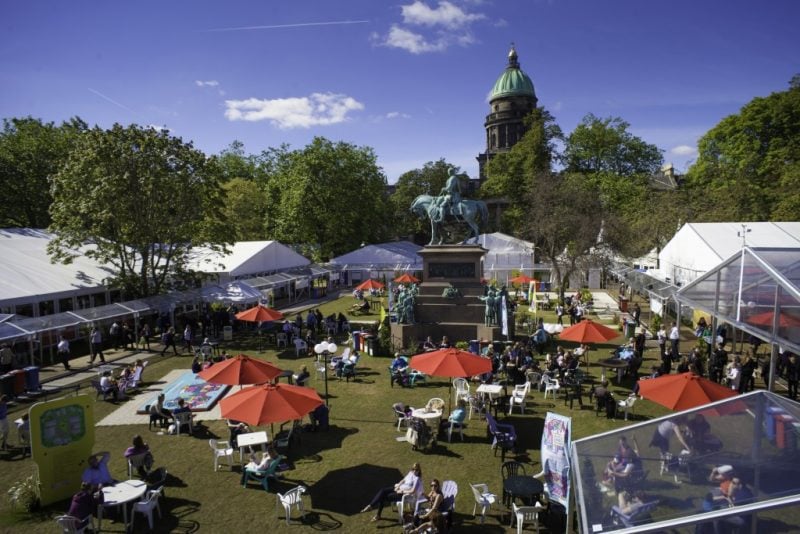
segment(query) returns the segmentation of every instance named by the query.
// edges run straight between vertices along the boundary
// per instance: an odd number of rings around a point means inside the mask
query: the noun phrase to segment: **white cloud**
[[[467,13],[457,6],[447,1],[443,1],[439,2],[438,7],[433,9],[423,2],[418,0],[409,5],[405,5],[401,7],[403,19],[406,24],[428,26],[428,27],[441,26],[453,30],[470,24],[475,21],[485,18],[483,14],[477,14]]]
[[[696,148],[688,145],[679,145],[672,148],[669,152],[674,155],[681,156],[696,156],[698,153]]]
[[[199,87],[217,87],[219,84],[219,82],[215,80],[210,80],[206,81],[200,80],[195,80],[195,85]]]
[[[307,97],[297,97],[281,99],[263,99],[251,98],[244,100],[225,100],[226,108],[225,115],[227,119],[232,121],[241,120],[253,122],[267,120],[281,129],[308,128],[313,126],[337,124],[348,120],[347,116],[351,111],[364,110],[364,105],[351,97],[342,94],[326,93],[314,93]]]
[[[405,113],[394,111],[387,113],[385,117],[388,119],[398,119],[396,118],[407,119],[412,117],[408,114]]]
[[[390,30],[384,42],[385,45],[394,48],[398,48],[406,50],[414,54],[420,54],[430,52],[438,52],[447,49],[447,43],[442,39],[432,42],[427,41],[424,36],[421,35],[396,25],[393,25]]]

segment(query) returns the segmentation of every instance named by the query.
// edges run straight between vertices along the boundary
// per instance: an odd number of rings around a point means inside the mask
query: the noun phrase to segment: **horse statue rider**
[[[443,222],[448,213],[458,220],[461,215],[461,207],[462,203],[461,192],[461,184],[454,167],[450,167],[450,174],[445,184],[435,202],[438,209],[431,216],[436,218],[436,222]]]

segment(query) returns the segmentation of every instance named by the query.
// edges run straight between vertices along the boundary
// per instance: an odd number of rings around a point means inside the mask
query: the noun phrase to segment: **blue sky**
[[[115,122],[163,126],[211,155],[240,139],[250,154],[285,143],[300,149],[316,135],[374,148],[390,183],[404,172],[443,157],[476,177],[476,155],[485,149],[483,122],[488,111],[487,94],[505,67],[510,42],[515,42],[523,70],[532,78],[541,104],[551,111],[567,134],[589,112],[601,117],[617,116],[630,123],[632,132],[665,151],[664,157],[682,171],[696,156],[696,139],[751,99],[787,89],[789,79],[800,71],[800,2],[789,0],[768,1],[525,0],[377,1],[158,1],[118,2],[114,1],[4,1],[0,37],[0,117],[31,116],[58,122],[77,115],[89,123],[107,127]]]

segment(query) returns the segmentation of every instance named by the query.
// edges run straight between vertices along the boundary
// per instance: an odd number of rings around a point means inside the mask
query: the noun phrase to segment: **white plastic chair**
[[[297,508],[301,515],[301,517],[305,517],[304,507],[302,499],[302,494],[308,490],[303,486],[298,486],[283,494],[277,492],[277,498],[276,509],[282,504],[284,508],[286,516],[285,515],[286,524],[289,525],[290,523],[291,510],[293,506]]]
[[[284,347],[288,347],[288,337],[286,333],[278,333],[276,336],[276,344],[277,348]]]
[[[522,506],[518,507],[516,503],[512,503],[512,510],[510,527],[513,527],[515,519],[517,526],[517,534],[522,534],[525,522],[533,524],[536,532],[539,533],[539,528],[538,513],[545,509],[538,502],[536,506]]]
[[[462,398],[466,403],[469,399],[469,394],[470,388],[469,384],[466,379],[462,378],[458,378],[453,381],[453,386],[456,391],[456,402]]]
[[[173,416],[175,423],[176,431],[176,435],[181,435],[181,430],[184,425],[188,426],[188,434],[192,436],[193,430],[193,420],[191,412],[181,412],[177,413],[174,413]]]
[[[295,350],[296,356],[305,355],[308,351],[308,347],[307,343],[303,340],[299,338],[294,339]]]
[[[57,523],[59,527],[64,534],[83,534],[87,528],[91,528],[92,531],[95,531],[92,515],[88,515],[89,522],[83,527],[78,528],[82,521],[76,517],[68,515],[63,515],[56,518]]]
[[[426,410],[431,411],[440,411],[444,409],[445,403],[443,399],[439,398],[431,398],[426,405]]]
[[[134,473],[138,473],[138,468],[141,467],[147,471],[147,467],[145,465],[145,460],[149,452],[145,452],[138,454],[134,455],[127,458],[128,462],[128,478],[132,480]]]
[[[401,426],[406,426],[408,429],[410,418],[406,414],[406,412],[401,409],[398,403],[393,406],[394,413],[397,419],[397,429],[398,433],[401,429]]]
[[[448,438],[448,442],[452,442],[451,441],[453,430],[458,430],[462,443],[464,440],[463,429],[465,425],[464,422],[456,422],[449,419],[449,426],[447,432]]]
[[[153,515],[153,509],[157,509],[160,519],[162,516],[159,503],[159,498],[161,494],[161,488],[148,491],[145,499],[134,504],[131,520],[131,531],[134,531],[134,523],[137,512],[147,516],[149,527],[151,531],[154,530]]]
[[[424,499],[424,496],[413,494],[403,494],[400,500],[394,502],[393,505],[397,510],[399,515],[399,524],[403,524],[405,510],[412,512],[416,509],[417,503],[420,499]]]
[[[323,355],[318,355],[315,366],[317,379],[324,379],[327,372]]]
[[[224,440],[209,439],[209,445],[213,452],[214,456],[214,468],[215,472],[218,471],[219,461],[222,458],[227,458],[228,464],[233,470],[233,458],[234,450],[228,441]]]
[[[527,402],[527,398],[530,388],[530,382],[525,382],[524,384],[516,385],[509,400],[510,405],[509,412],[512,413],[515,405],[519,407],[523,415],[524,413]]]
[[[470,484],[475,501],[473,509],[473,517],[476,516],[477,507],[481,505],[481,523],[485,523],[485,516],[486,512],[497,500],[497,496],[489,492],[487,484],[481,483],[477,484]]]
[[[542,375],[542,380],[545,385],[545,390],[543,398],[547,398],[548,392],[552,392],[552,398],[555,399],[555,397],[561,388],[558,379],[552,378],[546,375]]]
[[[628,414],[629,410],[634,411],[634,405],[637,398],[635,394],[630,394],[626,399],[618,401],[618,408],[624,411],[624,420],[628,420]]]

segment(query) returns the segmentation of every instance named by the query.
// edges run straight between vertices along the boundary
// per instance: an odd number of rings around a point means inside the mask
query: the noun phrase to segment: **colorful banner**
[[[532,280],[529,284],[528,298],[529,306],[529,311],[531,311],[535,314],[537,314],[536,295],[536,282]]]
[[[502,328],[502,335],[507,336],[509,335],[508,322],[508,317],[507,308],[506,297],[504,294],[501,298],[501,306]]]
[[[551,499],[567,507],[569,498],[570,486],[570,475],[569,452],[571,436],[571,418],[554,413],[548,412],[545,420],[541,444],[541,458],[543,469],[544,483]]]

